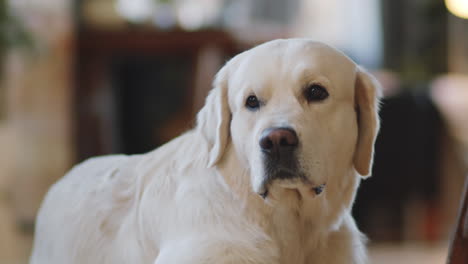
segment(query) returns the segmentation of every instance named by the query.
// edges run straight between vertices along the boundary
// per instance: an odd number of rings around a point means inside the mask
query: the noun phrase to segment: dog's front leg
[[[215,239],[211,239],[206,237],[202,239],[186,238],[168,243],[162,247],[157,258],[154,262],[154,264],[238,264],[279,264],[277,250],[263,243],[259,245],[256,241],[257,246],[253,246],[248,240],[245,244],[243,241],[230,241]]]

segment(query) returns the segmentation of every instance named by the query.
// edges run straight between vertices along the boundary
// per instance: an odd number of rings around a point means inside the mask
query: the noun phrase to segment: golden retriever
[[[331,264],[366,263],[365,242],[350,213],[355,194],[361,178],[369,175],[372,164],[374,142],[379,128],[378,111],[378,82],[342,53],[324,44],[304,39],[289,39],[268,42],[234,57],[219,71],[205,105],[198,115],[196,127],[148,154],[127,156],[122,155],[93,158],[75,167],[49,191],[39,212],[31,264],[109,264],[128,263],[173,264],[231,263],[300,264],[310,263]]]

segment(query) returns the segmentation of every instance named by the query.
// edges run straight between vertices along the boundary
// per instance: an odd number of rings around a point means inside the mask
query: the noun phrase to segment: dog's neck
[[[328,181],[326,189],[323,193],[314,197],[302,198],[297,190],[287,189],[278,189],[264,200],[259,194],[254,192],[251,183],[249,167],[239,171],[243,165],[237,156],[233,147],[229,144],[222,159],[217,166],[219,174],[242,205],[244,217],[256,224],[281,244],[288,247],[295,245],[301,247],[318,245],[319,241],[309,241],[305,243],[308,237],[320,237],[326,240],[329,233],[340,228],[344,215],[349,212],[359,180],[354,171],[350,171],[345,177],[336,177],[345,180],[338,182]],[[297,254],[296,249],[288,254]],[[297,240],[295,244],[292,240]]]

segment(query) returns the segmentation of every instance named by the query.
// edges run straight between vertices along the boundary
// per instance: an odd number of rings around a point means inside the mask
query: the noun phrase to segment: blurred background
[[[47,189],[74,164],[92,156],[113,153],[142,153],[155,148],[193,126],[195,114],[202,106],[214,75],[224,62],[236,54],[255,45],[274,38],[307,37],[326,42],[340,49],[374,73],[384,86],[384,97],[381,111],[382,127],[377,143],[373,176],[362,183],[353,212],[361,229],[369,236],[372,263],[445,263],[449,241],[454,228],[464,181],[468,172],[468,18],[468,1],[461,0],[123,0],[0,0],[0,263],[27,263],[30,252],[36,213]]]

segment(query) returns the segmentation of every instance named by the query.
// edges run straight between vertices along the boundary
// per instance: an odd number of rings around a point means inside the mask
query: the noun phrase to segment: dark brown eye
[[[305,91],[305,96],[308,102],[313,102],[322,101],[326,99],[329,95],[329,94],[326,89],[322,86],[318,84],[313,84],[309,86],[308,86],[306,90]]]
[[[248,97],[245,104],[246,107],[251,110],[256,110],[260,107],[260,103],[257,97],[253,95],[252,95]]]

